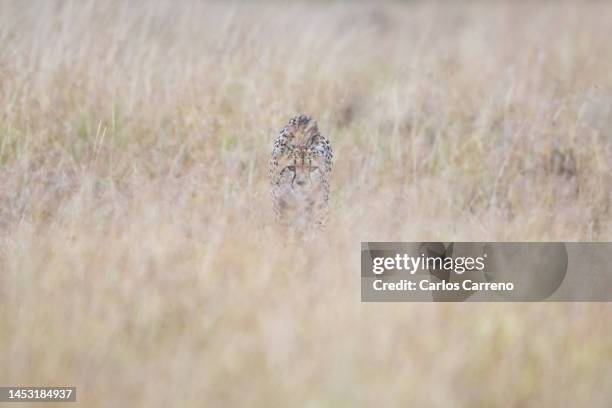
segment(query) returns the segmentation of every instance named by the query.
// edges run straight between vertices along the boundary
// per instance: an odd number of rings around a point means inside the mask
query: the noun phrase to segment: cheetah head
[[[289,152],[279,160],[280,176],[280,184],[286,187],[288,191],[298,198],[303,198],[310,197],[322,190],[325,179],[324,169],[325,167],[324,159],[316,150],[313,146],[292,146]]]

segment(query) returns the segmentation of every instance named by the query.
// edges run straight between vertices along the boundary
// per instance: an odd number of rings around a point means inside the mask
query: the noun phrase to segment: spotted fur
[[[329,181],[331,175],[333,154],[329,140],[320,133],[317,124],[310,116],[299,115],[290,119],[287,125],[281,130],[274,143],[269,165],[269,171],[274,209],[277,218],[284,224],[292,225],[301,230],[321,229],[327,223],[329,192],[330,188]]]

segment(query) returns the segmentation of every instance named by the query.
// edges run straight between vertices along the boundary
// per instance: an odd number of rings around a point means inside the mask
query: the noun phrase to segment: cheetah
[[[323,229],[327,222],[329,193],[330,188],[329,181],[331,175],[333,154],[329,140],[320,133],[316,122],[311,117],[304,115],[300,115],[292,117],[286,126],[282,128],[274,143],[269,165],[269,170],[274,210],[276,217],[282,224],[294,227],[296,230],[304,232]]]

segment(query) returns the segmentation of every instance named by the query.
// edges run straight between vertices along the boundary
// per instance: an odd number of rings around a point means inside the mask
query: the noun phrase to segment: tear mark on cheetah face
[[[269,168],[274,209],[277,218],[284,224],[294,226],[297,230],[305,231],[322,228],[326,224],[328,215],[329,183],[332,167],[332,150],[328,139],[321,135],[316,122],[308,116],[299,115],[290,119],[287,125],[281,130],[274,143]]]

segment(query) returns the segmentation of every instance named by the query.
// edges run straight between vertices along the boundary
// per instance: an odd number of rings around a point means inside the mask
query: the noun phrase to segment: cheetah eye
[[[295,166],[291,165],[292,166],[287,166],[288,170],[292,172],[295,172]]]
[[[313,172],[318,170],[318,167],[316,166],[311,166],[310,168],[310,172]]]

